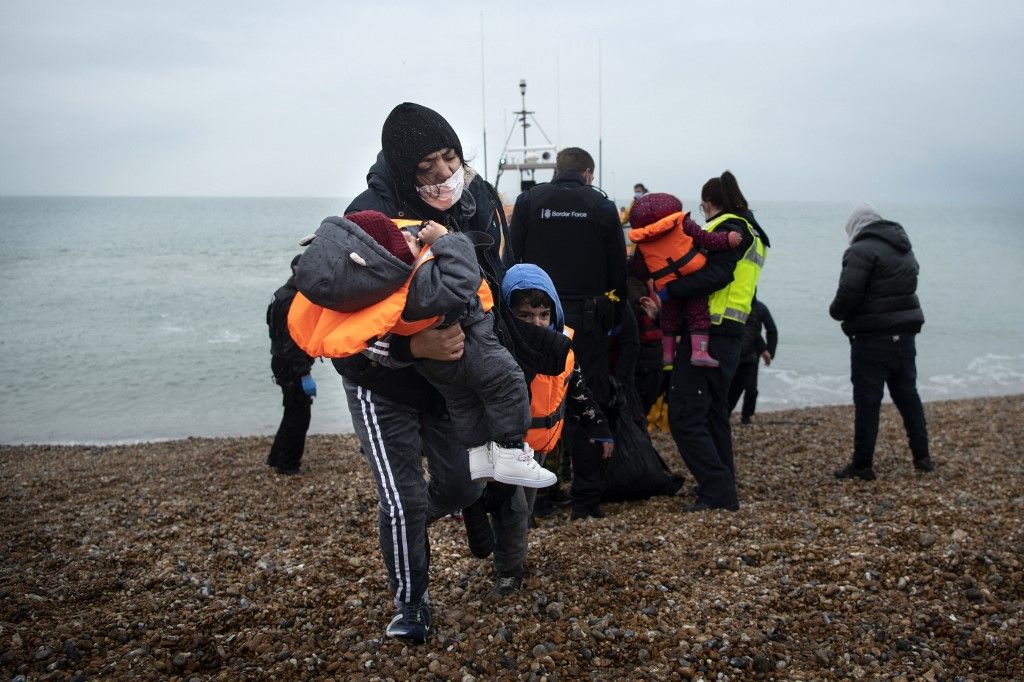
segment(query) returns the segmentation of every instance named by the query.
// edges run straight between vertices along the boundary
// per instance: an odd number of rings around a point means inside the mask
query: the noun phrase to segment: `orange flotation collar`
[[[333,310],[314,304],[300,292],[296,294],[288,313],[288,330],[296,344],[311,357],[344,358],[360,353],[378,338],[388,333],[409,336],[433,326],[443,319],[439,316],[415,321],[406,321],[402,317],[412,278],[420,266],[434,257],[428,248],[424,248],[417,259],[413,271],[400,288],[382,301],[353,312],[344,312]],[[488,312],[493,306],[493,296],[486,280],[482,280],[477,292],[484,310]]]
[[[660,290],[669,282],[701,269],[706,264],[706,258],[692,238],[683,231],[683,224],[687,212],[676,212],[644,227],[631,229],[628,233],[629,239],[636,244],[655,283],[656,289]]]
[[[531,423],[524,439],[538,453],[548,453],[556,446],[564,427],[564,415],[568,386],[575,363],[574,353],[571,348],[567,354],[565,367],[561,373],[556,376],[537,374],[531,383],[531,401],[530,405]],[[574,333],[572,328],[566,326],[563,333],[572,340]]]

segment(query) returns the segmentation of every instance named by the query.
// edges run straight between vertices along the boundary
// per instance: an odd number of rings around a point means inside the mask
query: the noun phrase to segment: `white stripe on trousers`
[[[391,469],[372,398],[371,392],[357,385],[357,396],[362,404],[362,414],[364,426],[367,430],[374,461],[377,467],[382,489],[390,508],[393,548],[397,587],[395,597],[396,601],[405,602],[410,601],[411,579],[408,552],[408,541],[404,511]],[[401,536],[401,552],[399,552],[399,536]],[[367,407],[372,414],[367,414]]]

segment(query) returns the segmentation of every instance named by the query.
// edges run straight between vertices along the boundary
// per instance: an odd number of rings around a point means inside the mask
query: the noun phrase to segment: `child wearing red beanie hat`
[[[635,200],[629,212],[630,231],[628,235],[641,254],[663,302],[659,321],[663,334],[663,361],[667,366],[674,361],[676,336],[682,332],[681,317],[685,313],[691,337],[691,364],[696,366],[717,367],[720,363],[708,353],[710,321],[707,297],[686,300],[670,299],[665,296],[665,284],[700,269],[707,261],[701,249],[716,251],[735,248],[742,239],[736,232],[717,233],[705,231],[691,219],[678,198],[668,193],[648,193]]]

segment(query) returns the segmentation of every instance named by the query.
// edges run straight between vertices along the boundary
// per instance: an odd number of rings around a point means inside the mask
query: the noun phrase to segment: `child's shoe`
[[[513,448],[503,447],[496,443],[491,442],[491,450],[494,466],[493,478],[497,481],[508,484],[532,488],[541,488],[556,484],[557,476],[552,472],[539,465],[533,458],[534,451],[527,443],[519,448]]]
[[[663,357],[663,366],[669,366],[673,364],[675,355],[676,345],[675,335],[666,333],[662,335]]]
[[[495,475],[494,463],[491,445],[491,443],[486,443],[483,445],[473,447],[468,449],[469,459],[469,467],[471,479],[493,479]]]
[[[708,353],[709,337],[707,333],[691,333],[691,356],[690,361],[692,365],[703,367],[719,367],[719,362]]]

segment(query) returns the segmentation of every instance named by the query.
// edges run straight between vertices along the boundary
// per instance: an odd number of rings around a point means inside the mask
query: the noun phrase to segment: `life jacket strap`
[[[535,417],[531,419],[530,429],[547,429],[551,428],[564,418],[565,406],[565,401],[564,397],[557,409],[550,414],[544,417]]]
[[[650,273],[652,279],[657,280],[669,274],[674,273],[682,277],[681,270],[701,252],[698,248],[693,247],[679,258],[674,260],[669,260],[665,266],[654,272]]]

